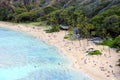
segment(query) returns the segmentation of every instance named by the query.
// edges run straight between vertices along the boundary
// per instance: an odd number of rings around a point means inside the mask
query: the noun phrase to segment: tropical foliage
[[[120,34],[119,36],[115,38],[113,45],[113,46],[119,50],[120,50]]]
[[[18,22],[37,22],[35,21],[41,22],[45,21],[48,25],[52,26],[52,29],[48,31],[52,32],[59,31],[59,25],[64,25],[72,27],[73,30],[75,26],[76,27],[79,29],[79,33],[81,37],[87,37],[98,36],[104,38],[113,38],[117,37],[120,33],[120,9],[119,0],[106,0],[108,1],[101,0],[97,1],[91,0],[87,1],[87,0],[50,0],[24,0],[18,1],[20,0],[14,0],[10,2],[3,0],[1,0],[0,3],[1,4],[0,9],[0,20]]]
[[[95,51],[91,51],[87,54],[92,55],[101,55],[102,53],[98,50],[93,50]]]
[[[120,33],[120,16],[119,12],[120,14],[120,10],[119,6],[114,6],[109,9],[105,11],[100,14],[95,16],[96,17],[93,17],[91,21],[94,26],[95,26],[96,34],[100,36],[103,36],[101,35],[105,34],[103,35],[107,37],[107,33],[108,34],[113,37],[115,37],[119,35]]]

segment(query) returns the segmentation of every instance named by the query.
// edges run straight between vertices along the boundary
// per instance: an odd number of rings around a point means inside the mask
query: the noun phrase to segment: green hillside
[[[73,27],[78,27],[80,31],[80,35],[81,33],[84,37],[88,36],[92,36],[109,37],[117,37],[120,33],[120,8],[119,10],[120,4],[120,0],[1,0],[0,3],[0,20],[4,21],[21,22],[40,22],[45,21],[47,24],[55,26],[57,25],[58,26],[59,24],[66,25]]]

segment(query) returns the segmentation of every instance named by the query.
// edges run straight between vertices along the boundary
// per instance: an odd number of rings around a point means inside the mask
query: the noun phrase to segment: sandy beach
[[[80,40],[80,42],[76,40],[77,41],[72,41],[65,39],[64,38],[65,34],[67,34],[67,32],[63,31],[52,33],[45,33],[44,28],[40,27],[41,26],[37,27],[32,25],[23,24],[18,24],[6,22],[0,22],[0,27],[8,28],[16,31],[23,32],[24,32],[33,36],[44,41],[49,44],[56,46],[60,51],[61,55],[65,56],[71,62],[70,67],[76,68],[77,69],[83,72],[88,75],[95,80],[120,80],[120,67],[116,66],[117,62],[120,57],[120,53],[117,53],[115,49],[112,49],[106,46],[100,46],[96,45],[90,41],[88,43],[86,39]],[[87,55],[86,50],[87,52],[88,48],[94,48],[96,50],[100,50],[102,53],[102,55],[91,55],[93,56]]]

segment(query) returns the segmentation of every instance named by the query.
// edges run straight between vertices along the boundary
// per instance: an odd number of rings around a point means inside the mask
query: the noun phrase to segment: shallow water
[[[76,70],[69,67],[68,68],[69,62],[66,58],[61,55],[60,54],[56,48],[43,42],[43,41],[37,39],[32,36],[22,33],[18,32],[3,28],[0,28],[0,80],[90,80],[87,76],[82,73],[81,73]]]

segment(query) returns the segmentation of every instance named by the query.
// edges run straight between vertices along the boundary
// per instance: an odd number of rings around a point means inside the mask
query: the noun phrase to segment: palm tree
[[[87,22],[86,28],[87,26],[88,36],[89,37],[91,37],[91,32],[94,28],[94,26],[92,24],[88,23]],[[89,44],[88,43],[88,45],[89,45]]]
[[[107,33],[105,28],[103,28],[101,32],[103,39],[105,38],[106,34]],[[104,49],[104,44],[103,46],[103,51]]]

